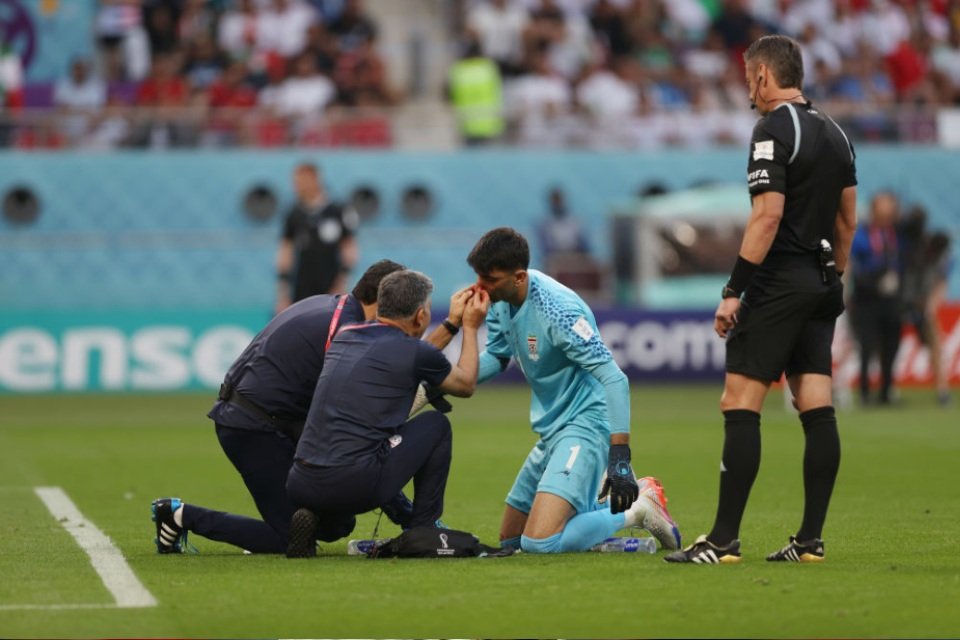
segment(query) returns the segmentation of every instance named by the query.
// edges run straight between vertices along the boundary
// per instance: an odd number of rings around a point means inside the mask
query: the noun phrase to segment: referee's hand
[[[741,303],[739,298],[735,297],[730,297],[722,300],[718,306],[715,315],[714,329],[719,336],[725,339],[730,331],[736,324]]]

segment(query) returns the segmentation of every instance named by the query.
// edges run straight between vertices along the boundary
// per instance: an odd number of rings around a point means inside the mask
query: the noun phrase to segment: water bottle
[[[366,555],[376,546],[385,543],[390,539],[353,539],[348,541],[347,548],[347,555]]]
[[[610,537],[603,542],[593,547],[592,550],[602,552],[617,552],[646,553],[651,554],[657,552],[657,544],[655,539],[651,537]]]

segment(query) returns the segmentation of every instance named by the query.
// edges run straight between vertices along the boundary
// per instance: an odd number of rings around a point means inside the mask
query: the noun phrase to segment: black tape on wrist
[[[736,263],[726,287],[730,291],[738,296],[745,290],[758,267],[759,266],[750,262],[738,255]]]

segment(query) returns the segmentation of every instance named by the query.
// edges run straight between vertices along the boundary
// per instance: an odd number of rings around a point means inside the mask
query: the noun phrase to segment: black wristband
[[[456,326],[448,319],[444,319],[441,324],[451,335],[455,335],[459,332],[460,328]]]
[[[754,274],[758,266],[750,262],[738,255],[736,263],[724,291],[724,297],[739,297],[748,285]],[[728,289],[731,295],[726,295]]]

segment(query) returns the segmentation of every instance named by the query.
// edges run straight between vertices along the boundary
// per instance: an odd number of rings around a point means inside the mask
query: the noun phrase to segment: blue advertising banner
[[[12,312],[0,313],[0,393],[170,391],[217,389],[228,366],[269,319],[260,311],[188,311],[140,311]],[[674,382],[719,380],[723,372],[724,344],[712,330],[712,315],[707,312],[646,312],[634,309],[597,310],[596,316],[602,337],[632,382]],[[515,382],[522,380],[522,373],[512,366],[498,381]],[[448,349],[448,357],[454,360],[459,356],[458,339]],[[436,309],[434,318],[446,317],[442,309]]]

